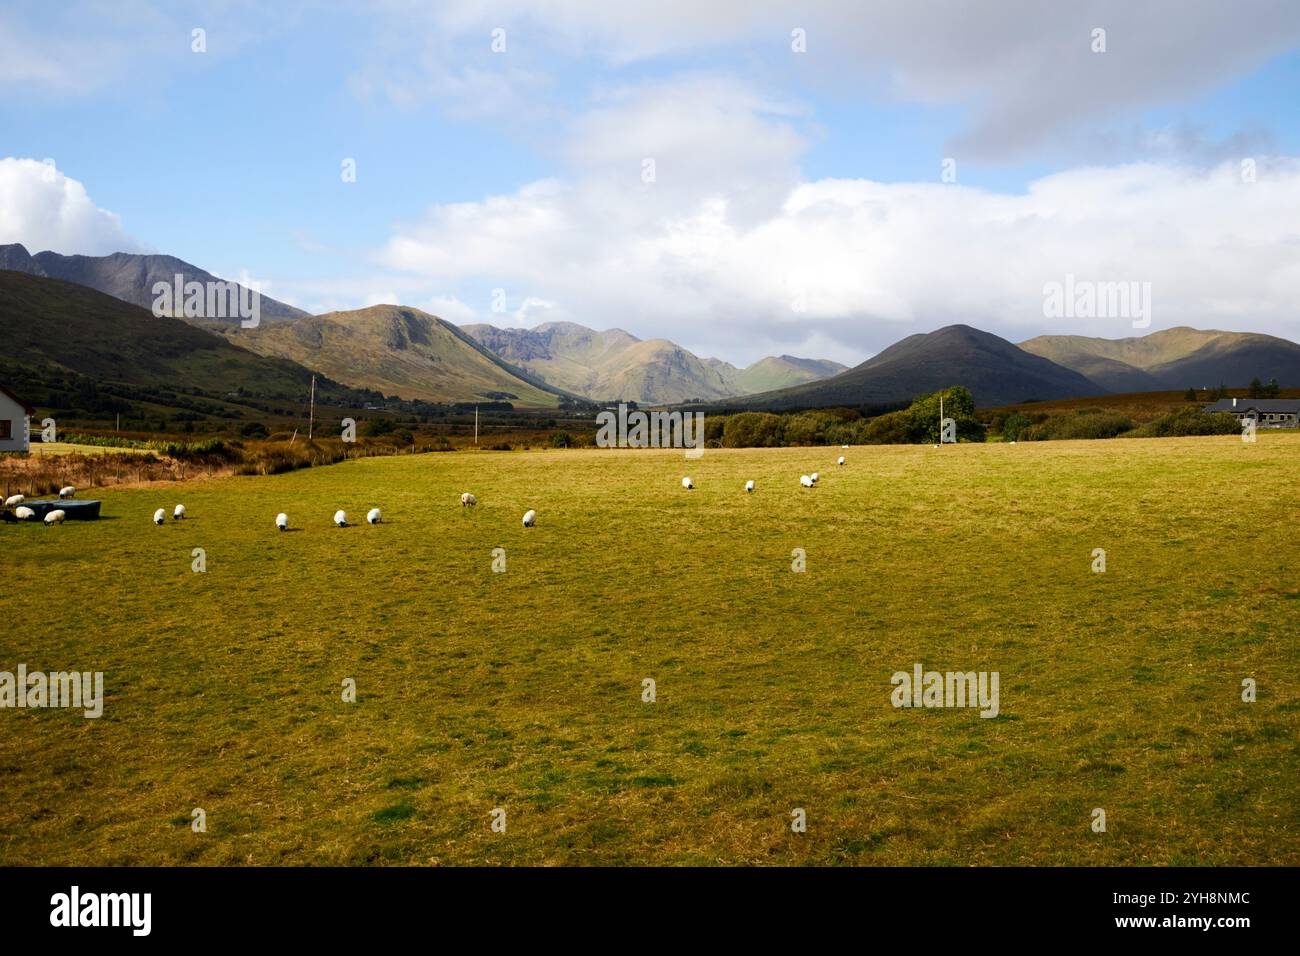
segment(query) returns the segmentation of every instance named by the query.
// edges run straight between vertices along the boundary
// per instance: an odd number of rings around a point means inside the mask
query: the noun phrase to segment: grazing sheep
[[[366,518],[367,522],[373,525],[381,522],[381,512],[379,508],[372,508],[367,514]]]
[[[153,515],[153,520],[156,525],[160,525],[164,524],[165,518],[165,509],[162,508],[158,508]]]
[[[755,487],[755,482],[752,480],[748,480],[745,485],[745,491],[748,493],[753,492]]]
[[[45,525],[62,524],[66,517],[66,512],[61,509],[55,509],[46,514],[44,521]]]
[[[4,504],[4,508],[14,508],[21,504],[25,500],[25,496],[21,494],[16,494],[5,499]]]
[[[279,513],[276,517],[275,522],[278,529],[282,532],[286,530],[288,521],[286,513]]]
[[[838,456],[837,464],[841,466],[845,465],[845,456]]]
[[[815,472],[810,476],[813,484],[815,485],[819,479],[819,474]]]
[[[535,524],[536,518],[536,511],[531,509],[524,514],[522,521],[524,527],[531,527]]]
[[[173,514],[173,520],[182,520],[185,516],[185,507],[181,504],[177,504],[174,509]]]
[[[58,495],[60,499],[70,499],[74,497],[76,489],[72,486],[67,486],[59,490]]]
[[[33,509],[23,506],[19,506],[14,509],[14,516],[20,521],[31,520],[35,518],[35,513]]]
[[[692,480],[688,477],[684,477],[682,480],[682,485],[684,489],[693,489],[693,485]]]
[[[462,507],[477,505],[477,498],[472,494],[467,492],[462,494],[460,499]]]
[[[810,476],[806,475],[802,475],[800,478],[800,482],[802,486],[811,488],[813,486],[813,482]]]
[[[333,520],[336,525],[341,528],[347,526],[347,517],[345,512],[340,509],[334,515]]]
[[[841,446],[842,449],[848,449],[850,446],[846,444]]]

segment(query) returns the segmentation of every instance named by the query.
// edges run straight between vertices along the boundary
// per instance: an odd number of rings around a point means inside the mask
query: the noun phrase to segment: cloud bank
[[[124,232],[118,215],[95,206],[81,182],[66,176],[53,165],[35,159],[0,158],[0,244],[21,243],[32,253],[49,250],[63,254],[104,255],[120,251],[144,251],[138,243]]]

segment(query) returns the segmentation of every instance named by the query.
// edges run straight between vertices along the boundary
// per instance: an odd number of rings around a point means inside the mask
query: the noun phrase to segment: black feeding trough
[[[56,500],[29,500],[22,503],[26,507],[31,508],[35,515],[35,520],[42,520],[51,511],[61,509],[65,511],[66,520],[94,520],[99,518],[101,501],[95,500],[54,499]]]

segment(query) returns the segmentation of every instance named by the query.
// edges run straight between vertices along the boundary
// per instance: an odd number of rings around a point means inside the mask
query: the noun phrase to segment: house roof
[[[35,415],[36,409],[2,384],[0,384],[0,393],[4,394],[24,408],[27,415]]]
[[[1219,412],[1226,411],[1239,413],[1253,409],[1260,412],[1271,413],[1283,412],[1300,414],[1300,399],[1252,399],[1248,398],[1236,399],[1237,403],[1234,407],[1232,398],[1221,399],[1210,405],[1205,406],[1203,410],[1207,412]]]

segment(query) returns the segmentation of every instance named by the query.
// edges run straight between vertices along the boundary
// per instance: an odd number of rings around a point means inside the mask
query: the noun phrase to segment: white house
[[[0,384],[0,451],[29,451],[29,438],[30,416],[35,415],[35,409],[4,386]]]

